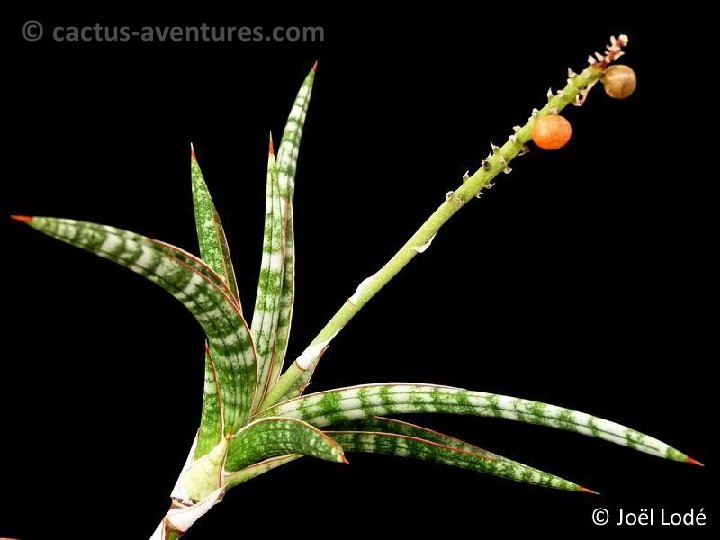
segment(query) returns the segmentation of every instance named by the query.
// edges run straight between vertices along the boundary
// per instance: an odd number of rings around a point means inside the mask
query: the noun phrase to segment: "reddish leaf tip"
[[[340,455],[341,461],[339,462],[346,465],[350,463],[349,462],[347,458],[344,453],[341,453]]]
[[[269,142],[269,154],[274,155],[275,155],[274,143],[273,142],[272,134],[270,131]]]
[[[28,223],[32,222],[33,218],[32,216],[18,215],[11,215],[10,218],[15,221],[17,221],[23,223]]]
[[[191,153],[191,158],[195,159],[195,152],[193,143],[191,141],[190,145]]]
[[[592,490],[589,489],[582,486],[580,486],[580,491],[582,492],[591,494],[596,495],[600,495],[600,493],[596,491]]]
[[[318,64],[318,60],[315,60],[311,69],[311,70],[313,73],[317,71]]]
[[[703,467],[705,467],[705,464],[700,462],[693,458],[689,456],[686,458],[687,463],[698,466]]]

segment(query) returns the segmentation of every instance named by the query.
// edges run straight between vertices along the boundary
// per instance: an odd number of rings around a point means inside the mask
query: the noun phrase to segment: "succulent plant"
[[[550,91],[544,108],[534,111],[524,126],[517,126],[503,147],[494,146],[475,173],[464,177],[461,187],[447,194],[443,203],[382,268],[363,281],[298,358],[283,371],[293,314],[295,250],[293,228],[293,198],[296,164],[317,63],[306,77],[295,99],[276,156],[271,136],[267,161],[265,230],[262,260],[253,315],[243,310],[225,234],[195,154],[191,151],[191,176],[200,258],[172,245],[125,230],[94,223],[46,217],[12,216],[41,232],[126,267],[162,287],[180,301],[199,322],[206,336],[204,393],[201,421],[195,440],[172,494],[172,506],[151,538],[178,539],[232,487],[305,455],[346,464],[345,452],[366,452],[418,458],[555,489],[592,492],[580,485],[426,428],[386,417],[413,412],[490,416],[567,430],[602,439],[670,460],[699,464],[694,459],[655,438],[613,422],[562,407],[496,394],[430,384],[368,384],[302,395],[325,350],[351,318],[410,261],[427,250],[442,225],[490,184],[500,172],[510,173],[510,161],[526,152],[531,139],[542,138],[540,148],[558,148],[570,137],[569,123],[557,114],[569,104],[582,105],[591,87],[605,78],[609,65],[623,54],[626,36],[612,39],[604,54],[597,54],[580,74],[570,72],[565,87],[556,93]],[[562,119],[561,145],[551,127]],[[539,137],[538,122],[547,122],[549,131]]]

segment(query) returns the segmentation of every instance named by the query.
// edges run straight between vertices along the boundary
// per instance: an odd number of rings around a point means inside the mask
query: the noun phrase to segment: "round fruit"
[[[540,148],[548,150],[553,150],[561,148],[569,141],[572,135],[572,128],[570,123],[563,117],[557,114],[549,114],[538,119],[535,123],[532,133],[532,138],[536,145]]]
[[[611,97],[617,99],[624,99],[633,94],[636,87],[636,76],[633,69],[625,65],[612,65],[606,69],[605,73],[602,78],[602,82],[606,93]]]

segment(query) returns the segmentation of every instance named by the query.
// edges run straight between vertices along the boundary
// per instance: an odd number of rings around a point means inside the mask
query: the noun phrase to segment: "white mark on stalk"
[[[430,246],[432,242],[437,235],[437,233],[435,233],[426,243],[420,246],[413,246],[412,250],[414,250],[418,253],[424,253]]]
[[[373,279],[374,279],[375,275],[372,275],[361,282],[357,287],[355,292],[348,300],[348,302],[354,305],[358,305],[357,304],[359,297],[368,286]]]
[[[328,346],[331,340],[338,334],[339,330],[338,330],[328,339],[313,345],[308,346],[295,361],[295,363],[300,369],[305,370],[309,369],[322,353],[324,349]]]

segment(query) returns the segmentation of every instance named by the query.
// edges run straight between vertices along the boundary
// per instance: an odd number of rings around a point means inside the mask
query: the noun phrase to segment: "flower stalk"
[[[566,86],[556,93],[548,92],[548,100],[541,110],[534,110],[526,123],[521,127],[517,126],[502,147],[491,145],[491,152],[474,174],[464,178],[461,186],[446,195],[446,199],[382,268],[359,284],[356,291],[341,307],[320,331],[306,350],[317,351],[309,362],[295,361],[280,378],[262,403],[261,410],[279,402],[299,395],[309,382],[322,354],[330,342],[360,310],[416,256],[426,250],[444,224],[469,201],[480,194],[482,189],[490,187],[492,180],[502,172],[510,173],[510,161],[526,152],[526,145],[531,139],[536,120],[550,114],[557,114],[570,104],[582,105],[590,88],[599,81],[608,65],[623,54],[621,48],[627,44],[627,36],[621,35],[619,39],[611,38],[611,43],[604,55],[589,58],[589,65],[578,75],[570,71]],[[303,353],[300,358],[306,359],[307,355]]]

